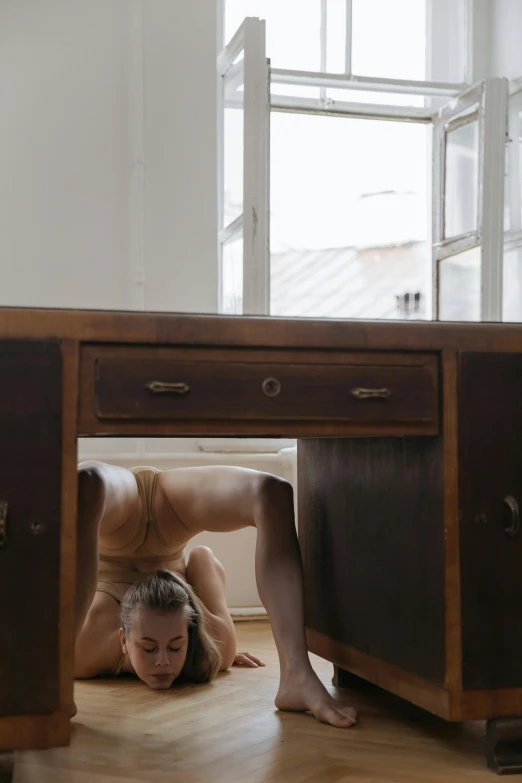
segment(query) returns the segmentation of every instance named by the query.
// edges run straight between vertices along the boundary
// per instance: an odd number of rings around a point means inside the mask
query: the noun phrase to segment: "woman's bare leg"
[[[218,532],[230,531],[253,525],[257,528],[256,561],[256,575],[259,593],[270,619],[281,665],[281,679],[275,705],[282,710],[311,711],[320,720],[339,727],[347,727],[355,723],[356,715],[355,710],[339,703],[329,694],[313,670],[308,657],[304,621],[302,561],[295,527],[292,488],[289,483],[274,476],[246,469],[226,467],[206,467],[171,470],[163,473],[159,485],[164,501],[163,514],[168,508],[175,519],[194,535],[203,530]],[[168,524],[162,532],[168,537]]]
[[[123,531],[123,526],[130,523],[130,529],[141,516],[141,503],[134,476],[126,469],[95,461],[87,461],[79,464],[78,471],[77,583],[76,598],[76,635],[75,676],[80,677],[91,677],[104,671],[118,653],[120,646],[118,634],[119,624],[119,608],[117,602],[106,594],[96,593],[98,574],[98,547],[100,538],[109,541],[119,535],[132,535],[132,529]]]
[[[281,681],[275,704],[279,709],[295,711],[310,710],[319,720],[341,727],[347,727],[356,722],[356,711],[340,704],[330,696],[313,670],[309,660],[305,635],[302,562],[294,521],[293,493],[291,485],[281,480],[274,479],[268,481],[259,496],[255,514],[257,531],[256,562],[256,574],[259,592],[270,618],[281,665]]]
[[[78,513],[77,536],[77,576],[76,599],[76,639],[80,633],[93,600],[96,588],[98,572],[98,533],[103,507],[104,485],[99,475],[95,471],[82,469],[78,473]]]

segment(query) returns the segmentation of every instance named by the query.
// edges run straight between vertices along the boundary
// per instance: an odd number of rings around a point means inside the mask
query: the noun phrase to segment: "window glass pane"
[[[480,321],[481,291],[481,250],[479,246],[443,260],[439,265],[439,319],[447,321]]]
[[[422,80],[426,78],[426,0],[353,0],[352,23],[352,72],[357,75],[415,80]]]
[[[224,127],[224,226],[228,225],[243,212],[243,110],[226,108],[224,114],[225,118]]]
[[[320,37],[321,13],[320,0],[256,0],[225,0],[225,42],[228,42],[246,17],[258,17],[266,20],[266,43],[267,55],[271,60],[271,67],[299,70],[320,70]]]
[[[503,306],[503,321],[522,322],[522,247],[516,248],[504,251]]]
[[[424,297],[428,284],[431,252],[427,246],[427,128],[422,125],[358,119],[274,113],[271,122],[271,314],[318,317],[385,318],[424,317]]]
[[[241,234],[233,240],[228,242],[222,246],[222,312],[226,314],[242,314],[243,286],[243,238]]]
[[[346,0],[328,0],[327,5],[327,30],[326,71],[330,73],[345,73],[345,52],[346,30]]]
[[[508,141],[506,149],[506,179],[505,202],[505,230],[522,230],[522,91],[509,97],[508,122]]]
[[[446,139],[444,238],[448,238],[478,230],[478,173],[479,151],[479,122],[475,120],[447,132]]]
[[[231,72],[224,80],[225,107],[224,114],[224,214],[223,226],[227,226],[243,212],[243,181],[244,159],[244,139],[243,135],[244,121],[244,72],[242,65]]]

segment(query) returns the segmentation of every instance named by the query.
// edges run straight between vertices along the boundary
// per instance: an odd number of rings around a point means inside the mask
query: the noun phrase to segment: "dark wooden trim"
[[[0,752],[8,752],[13,750],[36,749],[45,749],[57,746],[65,746],[69,744],[70,738],[70,714],[61,711],[52,714],[37,716],[12,716],[0,718]]]
[[[388,691],[426,710],[447,720],[451,719],[449,708],[449,696],[448,692],[417,676],[402,670],[397,667],[374,658],[348,646],[335,641],[315,631],[306,629],[308,648],[311,652],[358,676],[363,678]]]
[[[144,421],[140,420],[115,422],[103,420],[98,422],[82,405],[78,436],[154,437],[158,436],[179,437],[280,437],[284,438],[357,437],[395,437],[437,435],[433,424],[396,425],[388,424],[361,425],[356,423],[330,422],[326,421],[314,422],[283,420],[273,423],[264,423],[259,421],[245,420],[234,422],[226,422],[201,419],[180,422],[175,420]]]
[[[443,412],[444,494],[445,556],[446,646],[446,670],[445,685],[448,690],[460,690],[462,686],[462,650],[461,627],[460,571],[458,466],[458,388],[457,384],[458,362],[457,352],[453,350],[444,350],[442,356],[443,398]]]
[[[70,713],[73,705],[75,617],[76,575],[76,529],[77,507],[77,428],[79,389],[79,342],[71,340],[63,340],[61,344],[63,366],[62,377],[62,488],[60,574],[60,702],[62,710]]]
[[[362,678],[446,720],[453,721],[481,720],[522,716],[522,688],[468,691],[450,691],[437,687],[423,679],[333,640],[317,632],[307,629],[306,633],[309,650],[337,666]]]
[[[0,334],[6,338],[64,338],[86,342],[124,342],[137,344],[278,347],[335,350],[399,350],[403,351],[455,349],[485,351],[522,352],[522,324],[476,324],[440,322],[371,322],[330,319],[321,320],[268,317],[255,317],[75,310],[0,308]]]
[[[450,694],[450,710],[451,720],[459,721],[472,720],[485,720],[489,719],[513,717],[522,715],[522,688],[480,690],[455,692]]]

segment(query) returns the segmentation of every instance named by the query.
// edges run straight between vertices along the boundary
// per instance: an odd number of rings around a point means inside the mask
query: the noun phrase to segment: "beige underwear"
[[[135,477],[142,503],[143,512],[138,530],[133,540],[122,549],[110,549],[100,546],[97,591],[107,593],[120,603],[131,585],[144,580],[159,568],[179,571],[180,564],[186,544],[173,548],[167,544],[161,535],[157,521],[154,515],[154,501],[158,476],[161,471],[155,468],[139,466],[130,469]]]

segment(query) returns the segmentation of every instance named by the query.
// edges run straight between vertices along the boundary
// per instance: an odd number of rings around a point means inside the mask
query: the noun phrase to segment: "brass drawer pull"
[[[351,390],[351,394],[358,399],[362,400],[371,399],[386,399],[391,396],[391,392],[388,388],[373,389],[367,388],[357,387]]]
[[[520,529],[520,519],[518,502],[513,496],[509,495],[504,498],[503,502],[507,505],[511,513],[511,524],[503,530],[506,534],[506,535],[513,538],[519,535]]]
[[[275,397],[280,393],[281,389],[281,383],[275,378],[266,378],[262,384],[262,390],[265,395],[269,397]]]
[[[5,548],[8,542],[7,529],[7,525],[8,503],[5,501],[0,501],[0,549]]]
[[[146,384],[146,389],[153,394],[176,394],[174,395],[184,396],[189,393],[191,387],[187,384],[182,382],[174,383],[170,383],[155,381]]]

